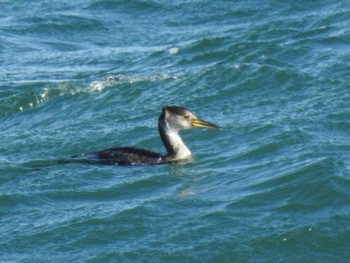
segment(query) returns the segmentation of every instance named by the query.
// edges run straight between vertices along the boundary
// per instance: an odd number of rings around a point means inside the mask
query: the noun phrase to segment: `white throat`
[[[170,145],[172,146],[174,153],[172,154],[174,154],[173,158],[177,160],[181,159],[185,159],[189,157],[191,154],[190,150],[187,147],[182,140],[178,132],[179,131],[169,130],[169,129],[165,131]]]
[[[158,126],[159,124],[159,132],[164,145],[165,146],[167,150],[167,154],[163,157],[164,160],[169,161],[175,161],[183,159],[187,159],[191,154],[190,150],[188,149],[182,140],[179,134],[179,129],[170,126],[167,121],[160,120]]]

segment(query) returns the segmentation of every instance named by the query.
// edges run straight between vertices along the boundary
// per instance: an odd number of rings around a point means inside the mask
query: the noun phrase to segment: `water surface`
[[[350,238],[350,143],[350,103],[349,82],[350,6],[347,1],[231,1],[137,1],[80,0],[76,1],[1,1],[0,18],[0,262],[347,262],[350,257],[348,246]],[[164,152],[157,130],[157,120],[163,105],[179,105],[189,108],[201,117],[224,127],[223,131],[197,130],[183,132],[183,137],[194,155],[190,162],[173,165],[124,167],[60,162],[72,155],[117,146],[136,146]]]

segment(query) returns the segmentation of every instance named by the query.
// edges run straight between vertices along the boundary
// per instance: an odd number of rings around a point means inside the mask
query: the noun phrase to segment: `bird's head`
[[[178,131],[183,129],[198,128],[202,128],[221,129],[221,127],[217,125],[203,120],[197,117],[194,113],[190,111],[185,108],[177,106],[164,106],[162,113],[159,120],[161,122],[167,126],[166,128]]]

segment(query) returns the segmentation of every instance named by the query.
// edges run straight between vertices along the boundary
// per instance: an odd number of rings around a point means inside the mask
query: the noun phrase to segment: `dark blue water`
[[[0,1],[0,262],[349,262],[350,220],[350,7],[349,1],[148,1],[79,0],[73,1]],[[157,131],[157,121],[163,105],[179,105],[189,108],[201,117],[224,127],[223,131],[195,130],[183,132],[183,138],[193,154],[192,161],[169,165],[127,167],[63,162],[72,155],[117,146],[135,146],[165,152]]]

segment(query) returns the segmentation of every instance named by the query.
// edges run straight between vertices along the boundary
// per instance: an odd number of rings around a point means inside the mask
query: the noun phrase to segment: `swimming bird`
[[[158,130],[162,141],[167,151],[165,155],[148,150],[130,147],[125,147],[111,148],[95,152],[82,154],[74,157],[75,158],[79,157],[86,158],[89,160],[93,160],[99,163],[121,165],[152,164],[159,164],[183,161],[187,159],[191,156],[191,152],[182,140],[179,134],[179,131],[192,128],[202,128],[221,129],[218,125],[205,121],[199,118],[192,112],[185,108],[177,106],[164,106],[158,121]]]

